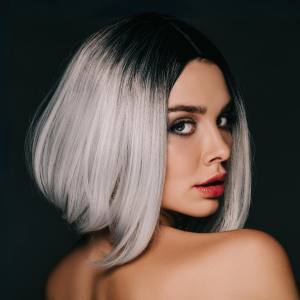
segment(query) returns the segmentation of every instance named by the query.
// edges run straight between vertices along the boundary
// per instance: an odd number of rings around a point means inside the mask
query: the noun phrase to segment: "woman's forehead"
[[[195,106],[192,112],[204,113],[207,109],[206,106],[212,103],[215,103],[223,106],[229,103],[231,98],[221,69],[215,64],[209,63],[195,59],[188,63],[185,67],[172,88],[169,97],[168,105],[169,107],[169,112],[178,111],[178,106]]]

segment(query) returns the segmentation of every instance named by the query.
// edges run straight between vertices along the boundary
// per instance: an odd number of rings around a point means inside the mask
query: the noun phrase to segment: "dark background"
[[[1,202],[1,227],[2,231],[1,256],[1,273],[4,278],[0,282],[5,285],[1,288],[1,299],[43,299],[43,288],[46,277],[53,266],[74,244],[80,237],[60,218],[60,213],[46,202],[35,189],[25,168],[23,144],[26,129],[37,106],[56,82],[71,56],[83,40],[107,21],[134,13],[145,11],[155,11],[172,14],[183,19],[208,35],[225,56],[242,89],[254,146],[253,201],[246,227],[259,229],[273,235],[287,250],[299,288],[300,284],[300,251],[299,238],[300,200],[298,187],[300,187],[299,162],[299,118],[300,98],[299,94],[300,62],[300,1],[202,1],[198,0],[172,1],[81,1],[22,1],[0,2],[0,29],[1,39],[0,56],[1,118],[0,123],[1,145],[0,150]]]

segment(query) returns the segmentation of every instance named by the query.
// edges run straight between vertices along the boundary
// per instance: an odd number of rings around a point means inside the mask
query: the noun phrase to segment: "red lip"
[[[211,183],[217,181],[224,181],[225,177],[226,177],[227,173],[222,173],[218,174],[212,177],[206,181],[198,184],[193,185],[195,186],[200,186]]]
[[[225,187],[224,186],[224,182],[223,182],[227,174],[226,172],[224,173],[220,173],[212,177],[206,181],[195,185],[194,186],[202,195],[203,197],[208,198],[213,198],[221,196],[224,192]],[[216,183],[213,185],[207,185],[211,183]]]
[[[209,186],[195,186],[195,190],[196,188],[202,195],[202,197],[207,198],[213,198],[221,196],[224,192],[225,186],[224,188],[224,183],[221,184]]]

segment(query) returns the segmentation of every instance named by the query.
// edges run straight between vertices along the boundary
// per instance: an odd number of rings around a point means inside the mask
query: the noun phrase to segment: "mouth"
[[[218,174],[212,177],[206,181],[199,184],[194,185],[194,188],[198,190],[204,198],[215,198],[221,196],[224,192],[225,189],[224,182],[227,172],[222,174]]]
[[[204,198],[214,198],[219,197],[223,194],[225,189],[224,182],[220,181],[215,181],[215,182],[207,184],[201,185],[195,185],[194,188],[198,190]]]
[[[197,187],[206,187],[210,186],[219,185],[224,183],[224,180],[217,180],[209,183],[198,185],[194,185]]]
[[[196,183],[195,186],[208,186],[214,184],[219,184],[224,182],[225,178],[227,175],[226,171],[225,173],[221,173],[217,174],[205,181],[200,183]]]

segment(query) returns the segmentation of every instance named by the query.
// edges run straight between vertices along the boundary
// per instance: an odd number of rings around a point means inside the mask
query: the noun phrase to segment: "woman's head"
[[[168,101],[168,122],[167,169],[162,202],[162,207],[188,216],[203,217],[209,216],[219,208],[218,190],[215,186],[214,191],[196,189],[195,185],[201,184],[216,175],[223,175],[227,172],[225,165],[230,158],[232,143],[232,128],[235,124],[233,103],[221,71],[217,65],[209,61],[195,59],[187,63],[172,89]]]
[[[250,153],[247,123],[240,95],[226,63],[221,54],[203,34],[173,17],[151,13],[121,19],[104,27],[85,40],[70,62],[45,109],[32,123],[27,140],[30,167],[36,183],[48,199],[63,211],[64,216],[69,223],[75,223],[80,234],[109,228],[115,249],[102,261],[102,266],[111,267],[130,261],[145,249],[157,228],[160,212],[164,208],[174,215],[175,227],[195,231],[223,231],[242,227],[247,217],[250,199]],[[194,104],[207,106],[207,113],[193,118],[199,122],[198,132],[186,138],[177,136],[170,132],[169,124],[179,113],[168,113],[168,108],[178,104]],[[228,173],[223,201],[202,199],[191,186],[225,170]],[[221,128],[216,121],[222,109],[231,99],[236,121],[230,131]],[[205,216],[212,216],[204,227],[199,227]]]

